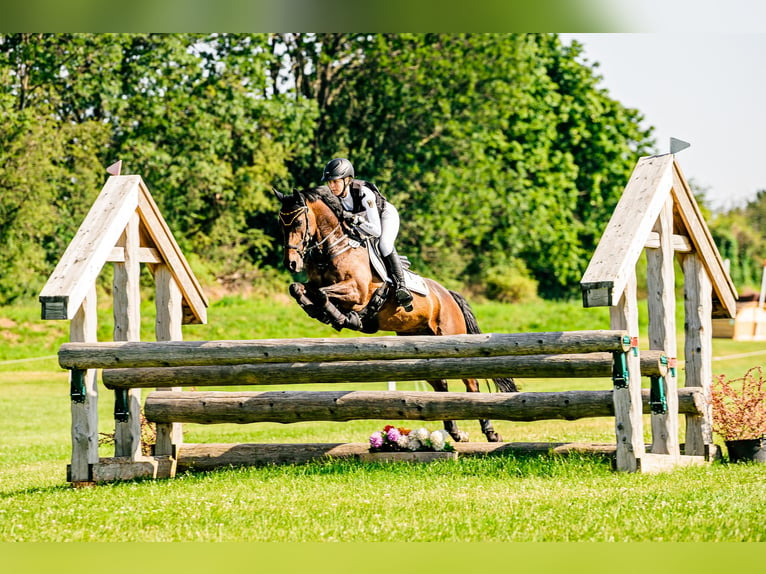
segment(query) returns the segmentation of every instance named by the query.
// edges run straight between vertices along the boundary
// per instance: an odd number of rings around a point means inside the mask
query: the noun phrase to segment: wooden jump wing
[[[140,221],[139,232],[141,244],[138,249],[140,261],[152,265],[165,263],[178,284],[183,297],[183,323],[206,323],[207,298],[149,192],[141,177],[137,175],[110,176],[101,192],[41,292],[39,299],[42,305],[42,319],[73,319],[106,262],[125,261],[125,248],[117,245],[132,217],[137,213]]]
[[[674,226],[672,243],[676,251],[685,252],[694,251],[698,253],[713,284],[713,316],[734,317],[736,309],[737,292],[724,266],[720,255],[689,186],[673,154],[645,157],[639,160],[581,281],[584,307],[614,306],[620,298],[643,250],[657,241],[657,235],[653,229],[669,196],[673,202]]]

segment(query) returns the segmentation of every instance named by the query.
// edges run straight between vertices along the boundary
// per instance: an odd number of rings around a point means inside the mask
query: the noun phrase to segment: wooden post
[[[183,340],[182,323],[183,315],[181,290],[169,269],[166,265],[162,264],[156,267],[154,274],[156,289],[156,323],[155,328],[157,341]],[[155,456],[174,456],[174,445],[180,445],[183,440],[181,423],[157,423],[156,430]],[[174,386],[172,391],[181,391],[181,386]]]
[[[87,483],[92,481],[91,465],[99,462],[98,443],[98,404],[97,369],[89,369],[78,373],[70,370],[70,377],[82,375],[83,398],[71,401],[71,425],[72,451],[69,481],[73,483]],[[95,342],[97,338],[97,316],[95,284],[85,296],[82,304],[70,322],[70,341]]]
[[[627,358],[629,381],[627,388],[614,388],[613,398],[615,414],[616,446],[616,468],[620,471],[635,472],[639,470],[639,461],[645,450],[643,435],[640,358],[629,350]],[[618,303],[610,308],[610,321],[612,329],[627,330],[631,337],[638,337],[638,315],[635,271],[629,277]]]
[[[139,216],[134,214],[127,225],[123,234],[117,244],[123,247],[125,256],[123,262],[114,263],[114,279],[113,283],[114,295],[114,341],[140,341],[140,283],[139,236]],[[141,457],[141,389],[130,389],[126,391],[116,391],[116,393],[126,392],[127,421],[115,420],[115,457],[129,457],[135,461]]]
[[[697,253],[691,253],[681,258],[684,275],[685,316],[685,370],[686,374],[685,387],[701,387],[705,402],[705,413],[701,416],[686,415],[686,424],[685,455],[705,455],[706,446],[712,444],[712,412],[709,400],[713,376],[712,369],[712,283],[703,263]]]
[[[675,312],[676,307],[673,236],[673,199],[668,197],[653,229],[659,236],[659,249],[647,249],[648,324],[649,349],[663,351],[671,360],[677,357],[677,350]],[[671,369],[664,378],[664,390],[667,406],[666,413],[653,413],[651,417],[652,435],[652,453],[679,455],[677,387],[675,369]]]

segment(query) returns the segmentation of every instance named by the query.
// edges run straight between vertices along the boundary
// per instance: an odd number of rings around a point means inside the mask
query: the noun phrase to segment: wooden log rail
[[[66,369],[99,369],[253,364],[258,363],[290,363],[352,360],[356,361],[429,358],[456,358],[522,355],[573,354],[595,352],[628,351],[631,345],[627,332],[619,330],[581,331],[499,334],[454,335],[449,337],[423,336],[400,337],[390,336],[346,338],[274,339],[231,341],[98,342],[94,343],[64,343],[59,350],[59,364]]]
[[[161,388],[177,386],[191,387],[296,384],[321,384],[363,382],[428,380],[470,378],[486,379],[500,377],[547,378],[589,378],[612,377],[613,353],[603,352],[582,354],[522,355],[484,357],[407,359],[321,362],[277,363],[207,366],[130,368],[105,370],[101,376],[107,388]],[[661,351],[641,351],[641,371],[643,376],[665,376],[668,368],[666,358]]]
[[[148,394],[145,405],[145,416],[149,421],[162,423],[179,422],[206,424],[235,423],[240,424],[262,422],[292,423],[307,421],[346,421],[358,419],[404,420],[489,419],[516,421],[531,421],[553,419],[575,420],[580,418],[614,416],[612,390],[593,391],[494,393],[374,391],[323,391],[203,392],[157,391]],[[700,415],[704,410],[704,400],[699,388],[678,389],[680,414]],[[649,414],[649,391],[642,392],[643,412]]]

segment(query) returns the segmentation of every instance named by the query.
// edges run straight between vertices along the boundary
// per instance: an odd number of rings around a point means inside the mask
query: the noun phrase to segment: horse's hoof
[[[503,442],[502,436],[495,432],[494,432],[487,434],[487,438],[488,442]]]

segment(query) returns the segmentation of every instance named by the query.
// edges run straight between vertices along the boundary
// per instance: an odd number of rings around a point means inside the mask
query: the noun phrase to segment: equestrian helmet
[[[353,166],[349,160],[344,158],[335,158],[326,164],[323,174],[322,181],[329,181],[351,177],[353,178],[355,174]]]

